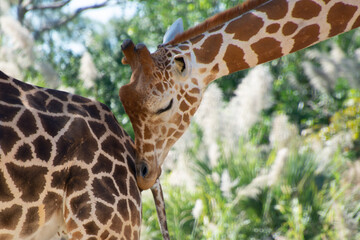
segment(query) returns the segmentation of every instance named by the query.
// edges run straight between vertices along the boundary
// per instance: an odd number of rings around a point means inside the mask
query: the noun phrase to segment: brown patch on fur
[[[175,131],[175,129],[173,128],[171,128],[168,130],[167,137],[170,137]]]
[[[112,220],[112,224],[110,225],[110,229],[116,232],[117,233],[121,234],[122,230],[123,223],[121,219],[116,215],[115,214]],[[126,207],[127,209],[127,204]]]
[[[77,228],[78,228],[78,226],[74,220],[73,219],[69,219],[71,220],[68,220],[66,224],[67,228],[67,231],[71,232],[72,231]]]
[[[183,117],[183,121],[187,123],[191,122],[190,121],[190,119],[189,114],[185,113]],[[180,130],[182,130],[181,128]]]
[[[189,95],[186,93],[184,97],[190,104],[191,105],[193,105],[197,100],[197,98],[195,97],[193,97]]]
[[[356,6],[352,6],[344,3],[336,3],[330,10],[328,14],[327,21],[331,26],[331,31],[330,29],[329,37],[331,37],[343,32],[347,26],[348,23],[355,13],[357,9],[357,7]]]
[[[131,239],[132,232],[131,228],[132,229],[130,225],[126,225],[124,228],[124,239]]]
[[[156,144],[156,148],[158,149],[162,148],[164,141],[165,140],[159,140]]]
[[[78,231],[72,234],[73,239],[82,239],[83,238],[83,234],[80,232]]]
[[[92,222],[89,222],[83,225],[87,234],[92,235],[97,235],[98,232],[100,228],[97,225],[94,221],[90,221]]]
[[[219,65],[217,62],[217,64],[213,66],[213,67],[210,71],[212,72],[210,73],[217,74],[219,71]]]
[[[109,236],[110,234],[106,229],[100,236],[101,239],[107,239]]]
[[[152,144],[144,144],[143,147],[143,151],[146,152],[150,152],[154,151],[154,145]]]
[[[140,216],[137,208],[133,201],[128,200],[128,205],[130,210],[131,218],[131,222],[133,226],[135,226],[139,224],[140,220]]]
[[[176,141],[177,140],[172,139],[168,139],[166,145],[168,147],[172,146]]]
[[[198,85],[198,83],[197,79],[193,78],[192,77],[191,81],[193,84]]]
[[[130,217],[129,214],[127,202],[125,199],[121,199],[121,201],[120,199],[117,205],[117,210],[121,215],[121,217],[125,220],[123,221],[128,221]],[[112,220],[113,223],[116,222],[120,221],[118,220],[116,215],[115,215]]]
[[[18,222],[19,221],[22,214],[22,207],[19,205],[14,204],[12,207],[3,209],[0,213],[0,227],[1,225],[2,229],[15,230]]]
[[[25,237],[30,235],[34,233],[39,227],[39,222],[40,218],[38,212],[38,207],[33,207],[29,208],[26,214],[25,223],[23,226],[23,227],[20,234],[23,237]]]
[[[292,49],[290,52],[292,53],[309,46],[319,40],[320,29],[319,25],[315,24],[313,24],[303,28],[293,37],[295,41]]]
[[[257,16],[252,13],[249,13],[245,14],[241,17],[230,22],[226,28],[225,31],[227,33],[234,33],[234,34],[233,38],[242,41],[247,41],[252,37],[257,34],[262,27],[263,27],[264,23],[263,19]]]
[[[38,166],[26,167],[19,166],[13,163],[6,163],[6,167],[10,176],[17,188],[21,190],[21,196],[22,200],[26,202],[30,202],[37,201],[40,197],[40,195],[43,191],[46,183],[45,176],[48,171],[47,168]]]
[[[227,48],[227,49],[223,58],[226,63],[227,67],[228,67],[229,73],[232,73],[239,70],[248,68],[250,66],[246,62],[244,58],[244,53],[243,49],[242,49],[237,46],[230,44]]]
[[[197,109],[197,107],[193,107],[190,111],[190,115],[193,116],[195,113]]]
[[[280,24],[276,23],[272,24],[271,24],[266,27],[266,32],[271,33],[269,34],[275,33],[279,30],[280,26]]]
[[[178,131],[174,133],[174,137],[176,138],[180,138],[182,136],[183,132]]]
[[[193,94],[199,94],[200,92],[201,91],[197,88],[192,88],[189,92]]]
[[[199,69],[199,73],[201,73],[201,74],[205,72],[206,72],[207,69],[205,68],[201,68]]]
[[[258,64],[266,62],[281,57],[282,55],[281,43],[275,39],[273,38],[267,37],[261,39],[255,43],[251,44],[251,47],[258,56]]]
[[[286,0],[283,0],[279,1],[268,1],[270,2],[261,6],[257,9],[258,11],[265,12],[268,18],[273,20],[277,20],[281,19],[285,17],[288,10],[288,4]]]
[[[13,240],[13,235],[7,234],[0,234],[0,239],[3,240]]]
[[[174,45],[185,41],[193,38],[207,31],[209,31],[218,26],[238,16],[255,8],[269,0],[248,0],[242,4],[227,10],[207,19],[202,23],[180,34],[176,35],[174,39],[167,44]]]
[[[298,27],[299,26],[295,23],[290,21],[288,22],[286,22],[283,27],[282,29],[282,33],[286,36],[290,35],[294,33]]]
[[[314,2],[315,1],[307,0],[302,0],[300,1],[295,3],[295,5],[292,12],[292,16],[296,18],[299,18],[303,19],[308,20],[317,16],[318,16],[321,10],[321,6]]]
[[[223,38],[221,34],[216,34],[208,37],[203,43],[200,48],[201,49],[195,49],[193,50],[195,55],[198,62],[206,64],[211,63],[215,58],[217,56],[221,46],[223,42]]]
[[[97,202],[96,204],[95,213],[98,219],[102,224],[106,225],[109,220],[110,220],[112,212],[113,212],[113,208],[111,208],[100,202]]]

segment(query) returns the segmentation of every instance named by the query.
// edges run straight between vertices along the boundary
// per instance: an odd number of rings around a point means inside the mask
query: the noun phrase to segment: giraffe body
[[[54,236],[63,236],[70,239],[139,239],[141,218],[141,195],[136,183],[134,162],[135,154],[133,144],[130,138],[120,126],[111,112],[105,105],[79,96],[59,91],[36,87],[11,78],[0,71],[0,240],[21,239],[49,239]]]
[[[161,172],[161,166],[170,148],[180,137],[189,126],[190,120],[198,108],[207,85],[216,79],[228,74],[264,63],[294,52],[360,26],[360,0],[325,0],[321,1],[309,0],[251,0],[242,5],[223,12],[207,20],[203,23],[178,35],[167,43],[160,45],[152,55],[143,44],[135,46],[130,40],[125,41],[122,46],[125,57],[123,63],[130,64],[133,72],[130,83],[121,88],[119,94],[124,107],[130,118],[135,132],[135,144],[137,152],[136,165],[138,186],[142,189],[150,188],[155,182]]]

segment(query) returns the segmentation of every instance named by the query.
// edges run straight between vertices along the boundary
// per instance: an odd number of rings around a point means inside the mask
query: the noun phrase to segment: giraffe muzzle
[[[138,187],[142,190],[146,190],[152,187],[161,174],[161,168],[158,168],[157,165],[153,166],[151,162],[147,162],[143,159],[144,160],[139,160],[136,165],[136,179]]]

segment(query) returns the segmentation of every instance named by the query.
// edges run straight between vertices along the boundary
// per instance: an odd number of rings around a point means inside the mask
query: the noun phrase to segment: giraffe
[[[135,179],[135,154],[133,141],[120,126],[114,116],[106,105],[80,96],[60,91],[37,87],[17,80],[0,71],[0,240],[21,239],[49,239],[53,237],[72,239],[139,239],[141,218],[141,195]],[[160,182],[153,186],[154,199],[158,206],[157,211],[162,214],[159,220],[164,239],[169,239]]]
[[[360,1],[356,0],[249,0],[243,4],[225,11],[214,16],[195,27],[179,34],[168,34],[176,36],[159,46],[155,52],[151,53],[143,43],[135,46],[131,40],[125,40],[121,46],[124,54],[123,63],[129,64],[133,72],[129,83],[121,87],[119,93],[120,98],[133,126],[135,136],[137,185],[143,190],[150,188],[161,173],[161,166],[171,146],[177,141],[187,128],[201,101],[204,92],[209,83],[223,76],[267,62],[310,46],[322,41],[360,26]]]

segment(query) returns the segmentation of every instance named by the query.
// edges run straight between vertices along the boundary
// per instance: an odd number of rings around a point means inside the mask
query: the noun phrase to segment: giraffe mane
[[[257,7],[270,0],[247,0],[247,1],[234,7],[222,12],[215,15],[209,18],[203,22],[181,33],[176,35],[175,38],[165,45],[175,45],[185,41],[193,38],[222,24],[242,14],[252,10]]]

